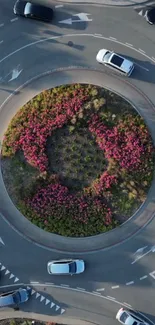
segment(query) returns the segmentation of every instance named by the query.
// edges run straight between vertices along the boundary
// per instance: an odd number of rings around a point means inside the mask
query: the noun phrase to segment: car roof
[[[59,262],[52,263],[50,267],[53,274],[54,273],[61,273],[66,274],[64,273],[69,273],[69,263],[61,262],[57,261]]]

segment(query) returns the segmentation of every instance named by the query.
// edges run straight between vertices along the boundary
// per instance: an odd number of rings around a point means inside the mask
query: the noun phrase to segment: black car
[[[29,18],[46,21],[46,22],[50,22],[52,20],[53,16],[53,11],[52,9],[41,5],[35,4],[32,3],[27,1],[23,1],[17,0],[17,1],[14,6],[14,14],[23,16]]]
[[[152,8],[148,10],[147,10],[145,15],[146,19],[149,24],[155,24],[155,7]]]

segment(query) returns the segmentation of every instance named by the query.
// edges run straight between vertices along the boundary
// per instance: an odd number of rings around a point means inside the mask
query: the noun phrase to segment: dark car
[[[12,291],[3,293],[0,294],[0,307],[5,307],[13,305],[17,305],[21,303],[26,302],[29,298],[29,293],[26,289],[20,288],[17,290]]]
[[[53,9],[41,5],[30,3],[32,2],[16,0],[17,1],[14,6],[14,14],[23,16],[29,18],[46,21],[46,22],[50,22],[52,20],[53,16]]]
[[[145,15],[146,19],[149,24],[155,24],[155,7],[152,8],[148,10],[147,10]]]

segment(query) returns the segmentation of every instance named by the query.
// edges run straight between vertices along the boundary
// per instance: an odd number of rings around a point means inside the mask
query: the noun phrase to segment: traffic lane
[[[133,310],[137,311],[141,313],[152,321],[155,322],[154,308],[154,294],[155,282],[152,282],[152,287],[148,287],[144,285],[140,284],[139,286],[135,284],[127,286],[128,287],[122,286],[118,291],[117,289],[117,294],[115,293],[116,296],[118,300],[122,301],[126,301],[127,303],[132,305]],[[146,319],[144,320],[148,322],[146,323],[151,323]]]
[[[32,42],[26,46],[18,48],[16,50],[13,54],[9,54],[4,58],[0,60],[1,64],[3,61],[3,70],[6,72],[11,68],[20,64],[24,70],[29,69],[29,74],[33,72],[34,70],[38,72],[43,71],[47,65],[49,67],[50,62],[50,67],[57,68],[63,66],[75,65],[82,63],[87,66],[91,66],[99,69],[102,71],[114,71],[101,65],[96,62],[96,56],[99,49],[104,47],[113,50],[126,57],[132,60],[135,64],[135,70],[129,80],[135,79],[135,81],[149,82],[153,84],[155,83],[155,62],[150,60],[152,59],[146,56],[145,54],[128,47],[124,43],[124,45],[117,43],[110,39],[105,39],[97,36],[73,34],[74,35],[52,36],[47,40],[40,40]],[[31,60],[28,60],[29,55],[31,56]],[[62,50],[63,52],[63,61],[62,58]],[[114,73],[118,76],[120,74]],[[50,60],[52,55],[52,61]]]
[[[79,319],[90,321],[99,324],[103,324],[103,320],[108,325],[112,324],[116,324],[115,315],[120,306],[122,306],[121,302],[111,300],[106,297],[98,296],[92,293],[89,293],[76,290],[71,290],[67,288],[45,286],[41,286],[33,285],[33,289],[40,293],[40,295],[46,296],[49,300],[55,299],[56,303],[66,310],[65,315],[66,317],[71,316],[75,317]],[[44,312],[44,308],[42,303],[42,312]]]

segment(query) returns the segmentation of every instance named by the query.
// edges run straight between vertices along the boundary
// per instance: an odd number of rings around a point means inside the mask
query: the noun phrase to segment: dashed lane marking
[[[101,295],[101,293],[96,291],[91,291],[94,293],[98,295]]]
[[[127,286],[130,285],[134,284],[134,281],[131,281],[126,283]]]
[[[77,287],[78,290],[85,291],[86,289],[85,288]]]
[[[6,270],[5,275],[9,274],[11,272],[8,270]]]
[[[56,5],[55,8],[59,8],[63,7],[63,5]]]
[[[6,267],[2,265],[1,270],[2,271],[6,269]]]
[[[13,22],[18,20],[17,16],[16,18],[11,19],[10,22]]]
[[[31,284],[39,284],[39,282],[35,282],[31,281],[33,282],[30,281]]]
[[[101,37],[103,35],[101,34],[94,33],[96,34],[93,35]]]
[[[14,283],[19,281],[19,278],[16,277],[14,280]]]
[[[106,297],[109,298],[111,300],[115,300],[116,298],[109,296]]]
[[[133,47],[133,45],[129,43],[126,42],[125,44],[128,46]]]
[[[65,284],[60,284],[60,285],[65,287],[69,287],[69,285]]]
[[[37,291],[36,295],[36,299],[37,298],[41,296]]]
[[[102,288],[100,289],[96,289],[96,291],[104,291],[105,289],[106,288]]]
[[[114,289],[119,288],[119,285],[115,285],[117,286],[112,286],[111,289]]]
[[[59,308],[60,310],[60,306],[56,305],[56,312]]]
[[[143,50],[139,48],[139,51],[145,54],[146,52]]]
[[[133,307],[131,305],[125,302],[123,302],[123,304],[130,308]]]
[[[143,280],[147,278],[149,276],[146,275],[142,277],[141,276],[140,280]]]
[[[118,39],[110,36],[109,39],[117,41],[116,40]]]

